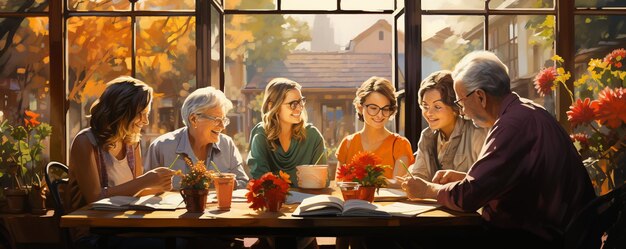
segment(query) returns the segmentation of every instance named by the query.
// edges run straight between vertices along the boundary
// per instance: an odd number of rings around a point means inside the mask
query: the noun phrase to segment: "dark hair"
[[[357,89],[356,96],[353,102],[354,106],[358,109],[359,105],[363,105],[367,97],[373,92],[377,92],[381,94],[387,98],[390,102],[392,113],[390,116],[390,120],[394,116],[397,108],[397,102],[395,92],[395,88],[390,81],[384,78],[374,76],[363,82],[361,86]],[[363,114],[357,112],[358,118],[362,122],[364,121]]]
[[[454,82],[451,75],[451,72],[447,70],[441,70],[432,73],[428,76],[421,82],[420,87],[418,91],[418,104],[421,104],[426,91],[431,90],[436,90],[440,93],[442,102],[453,109],[457,113],[461,110],[453,103],[456,99],[455,93],[453,87]]]
[[[137,142],[140,134],[133,134],[127,129],[134,119],[140,115],[142,111],[148,107],[152,100],[153,89],[143,82],[131,77],[119,77],[106,84],[106,89],[98,99],[93,104],[90,110],[90,122],[91,130],[95,136],[99,146],[108,146],[119,140],[123,140],[129,142]]]

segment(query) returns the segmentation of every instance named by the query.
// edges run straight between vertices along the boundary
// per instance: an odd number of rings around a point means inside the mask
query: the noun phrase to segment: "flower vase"
[[[370,186],[363,186],[359,187],[359,197],[358,199],[364,200],[370,202],[370,203],[374,201],[375,191],[376,191],[376,187]]]
[[[5,189],[4,192],[7,202],[7,212],[12,213],[25,213],[28,205],[28,191],[25,189],[15,188],[13,189]]]
[[[187,189],[182,189],[180,192],[182,196],[186,206],[187,211],[191,213],[203,213],[206,208],[206,203],[209,190]]]
[[[280,197],[275,195],[271,195],[267,197],[266,200],[265,206],[269,212],[278,212],[282,206],[283,202],[284,202],[284,198],[280,198]]]

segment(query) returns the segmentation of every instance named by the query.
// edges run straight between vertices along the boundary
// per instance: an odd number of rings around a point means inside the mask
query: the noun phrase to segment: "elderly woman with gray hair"
[[[173,163],[172,169],[187,173],[189,169],[182,158],[186,157],[194,163],[203,159],[207,165],[212,161],[216,164],[220,171],[224,173],[232,173],[236,175],[236,188],[245,188],[249,179],[242,166],[242,158],[231,137],[221,133],[230,122],[226,115],[233,107],[232,102],[226,98],[224,93],[212,87],[198,88],[186,98],[181,109],[181,115],[185,126],[176,130],[162,135],[152,142],[148,150],[144,165],[149,168],[155,168],[169,165]],[[181,179],[176,176],[173,181],[174,188],[179,188]]]

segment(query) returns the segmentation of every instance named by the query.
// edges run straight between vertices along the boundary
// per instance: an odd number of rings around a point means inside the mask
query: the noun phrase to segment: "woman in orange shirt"
[[[410,143],[406,138],[396,133],[392,133],[385,126],[390,119],[393,119],[397,109],[397,104],[394,86],[386,79],[374,76],[364,82],[357,91],[353,103],[355,107],[360,121],[364,122],[364,126],[360,131],[345,137],[340,144],[336,154],[338,161],[338,166],[349,163],[353,156],[359,152],[364,151],[369,151],[381,157],[383,165],[391,166],[385,170],[384,175],[387,179],[389,187],[400,188],[393,177],[398,176],[404,176],[407,172],[400,162],[403,161],[407,166],[413,164],[414,160]]]

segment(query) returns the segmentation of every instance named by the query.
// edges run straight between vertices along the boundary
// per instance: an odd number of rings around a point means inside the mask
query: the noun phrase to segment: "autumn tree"
[[[49,65],[48,18],[42,17],[19,17],[0,18],[0,88],[5,97],[14,95],[15,99],[8,97],[7,104],[3,109],[4,119],[13,120],[18,120],[18,116],[27,108],[31,102],[37,103],[39,107],[46,107],[48,95],[49,73]],[[10,1],[5,3],[4,9],[18,13],[33,12],[41,12],[47,10],[48,2],[44,1],[26,0],[28,1]],[[42,112],[44,122],[49,120],[49,116]]]
[[[252,71],[262,70],[262,65],[267,65],[273,61],[283,59],[302,42],[311,40],[309,27],[307,23],[299,21],[290,16],[270,14],[266,15],[230,15],[226,16],[226,29],[225,33],[226,47],[226,54],[230,60],[236,60],[245,56],[246,66],[253,69]],[[234,0],[225,2],[227,9],[237,8],[244,9],[275,9],[274,1],[269,0],[248,1]]]

